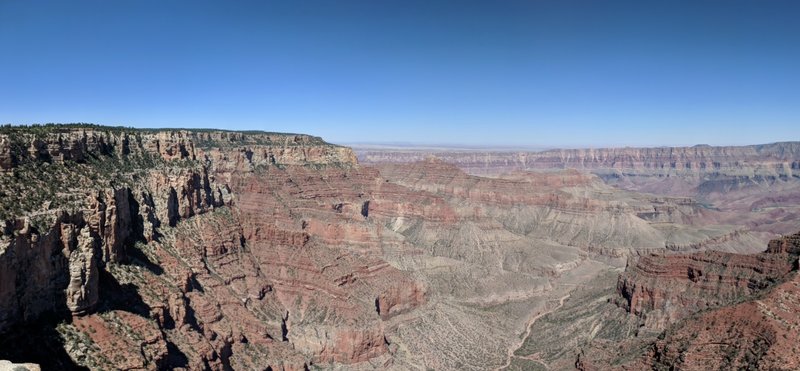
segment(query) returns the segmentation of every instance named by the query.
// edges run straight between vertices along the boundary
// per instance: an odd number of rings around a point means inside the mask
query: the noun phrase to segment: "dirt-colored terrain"
[[[698,175],[708,173],[771,176],[789,176],[800,171],[800,142],[785,142],[760,145],[720,147],[701,145],[690,147],[625,148],[559,149],[533,152],[525,151],[440,150],[408,148],[394,149],[356,148],[361,164],[406,163],[417,162],[432,156],[455,165],[471,174],[492,175],[531,170],[566,169],[590,170],[609,174],[638,175],[646,177],[658,177],[670,174]]]
[[[628,301],[621,306],[639,318],[655,314],[657,318],[667,315],[670,319],[663,322],[647,319],[640,325],[651,330],[667,323],[666,329],[655,337],[646,335],[593,342],[585,347],[575,366],[583,370],[625,369],[664,369],[709,370],[742,369],[793,370],[800,368],[796,330],[800,323],[800,293],[798,289],[798,259],[800,252],[800,233],[771,241],[767,249],[761,254],[747,256],[723,254],[698,265],[703,272],[690,268],[686,271],[686,257],[675,257],[661,266],[671,266],[670,271],[683,274],[651,271],[642,275],[642,270],[653,263],[641,261],[634,270],[629,270],[619,279],[618,294]],[[712,257],[708,254],[697,254],[689,259],[704,260]],[[629,289],[638,284],[649,286],[653,289]]]
[[[548,171],[568,169],[594,174],[616,188],[657,195],[685,197],[720,212],[718,223],[743,225],[750,231],[763,234],[761,240],[765,242],[777,234],[795,233],[800,215],[800,142],[782,142],[761,145],[722,147],[702,145],[690,147],[566,149],[533,152],[511,151],[405,149],[380,149],[370,148],[356,149],[361,164],[372,165],[415,162],[434,157],[444,162],[455,165],[469,174],[493,177],[523,171]]]
[[[595,172],[571,169],[572,159],[544,172],[515,171],[486,177],[472,175],[455,165],[435,158],[411,163],[359,164],[353,151],[307,135],[176,130],[150,131],[88,126],[57,126],[32,128],[5,128],[0,135],[0,214],[3,224],[0,244],[0,359],[41,364],[44,369],[90,368],[95,369],[457,369],[461,370],[607,367],[593,355],[612,348],[619,356],[608,363],[654,366],[675,362],[669,341],[692,346],[678,326],[689,326],[697,311],[747,304],[742,298],[769,298],[796,271],[791,248],[754,255],[775,232],[800,226],[794,216],[792,162],[778,178],[740,192],[708,192],[702,201],[692,192],[643,193]],[[757,211],[737,217],[742,204],[758,202]],[[776,314],[792,294],[788,290],[774,305]],[[724,193],[735,195],[718,203],[705,203]],[[718,160],[727,151],[714,149],[706,156]],[[766,223],[771,214],[783,216],[775,224]],[[665,160],[643,158],[646,165]]]

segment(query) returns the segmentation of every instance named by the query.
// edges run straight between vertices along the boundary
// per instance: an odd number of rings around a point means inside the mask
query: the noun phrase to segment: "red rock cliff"
[[[466,151],[384,150],[358,149],[359,160],[366,164],[393,163],[403,163],[420,161],[431,155],[459,167],[472,174],[497,174],[523,170],[552,169],[620,170],[669,173],[674,172],[699,173],[704,172],[729,172],[754,171],[789,175],[800,170],[800,142],[785,142],[760,145],[719,147],[703,145],[688,147],[565,149],[550,150],[535,152],[505,151]]]
[[[72,324],[61,323],[57,331],[67,340],[65,350],[69,357],[93,368],[133,368],[248,369],[268,366],[274,369],[303,369],[314,363],[352,364],[367,361],[386,362],[388,349],[383,321],[425,303],[425,287],[385,262],[375,253],[378,239],[366,216],[378,185],[384,184],[376,171],[358,168],[352,151],[309,136],[256,133],[170,131],[148,132],[95,128],[60,128],[48,133],[28,133],[23,130],[0,137],[0,161],[4,170],[1,192],[12,201],[30,191],[53,189],[46,197],[28,197],[21,211],[10,206],[0,242],[0,333],[16,326],[36,326],[42,315],[73,315]],[[55,175],[38,181],[37,170]],[[31,187],[24,180],[37,180]]]

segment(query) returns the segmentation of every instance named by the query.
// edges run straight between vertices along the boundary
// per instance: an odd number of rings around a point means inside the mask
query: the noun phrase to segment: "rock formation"
[[[295,206],[275,199],[273,218],[248,201],[253,193],[272,192],[262,178],[278,175],[277,182],[292,182],[286,169],[322,166],[342,175],[356,164],[353,152],[309,136],[256,133],[169,131],[152,132],[109,128],[56,127],[40,132],[18,128],[2,136],[4,223],[0,252],[0,332],[11,333],[15,325],[34,326],[48,316],[69,316],[73,320],[60,323],[57,329],[69,357],[78,364],[94,368],[246,368],[301,369],[313,363],[359,363],[387,354],[382,319],[412,309],[424,301],[424,287],[379,259],[356,254],[343,260],[342,251],[320,244],[299,225],[305,223],[289,209]],[[320,207],[319,195],[307,194],[308,208]],[[388,304],[381,313],[373,303],[380,298]]]
[[[586,347],[578,359],[577,365],[580,370],[619,369],[661,369],[666,368],[697,369],[765,369],[790,370],[798,368],[796,329],[800,322],[797,312],[800,307],[800,293],[798,289],[798,258],[800,254],[800,233],[771,241],[765,252],[754,255],[742,255],[718,253],[701,253],[684,256],[650,256],[641,258],[619,278],[618,290],[622,307],[633,315],[643,317],[642,325],[659,335],[621,338],[616,342],[596,342]]]
[[[38,365],[30,363],[19,364],[3,360],[0,360],[0,371],[40,371],[41,369]]]
[[[688,147],[562,149],[533,152],[468,150],[386,149],[367,148],[357,150],[361,164],[381,166],[400,163],[411,163],[433,157],[456,166],[469,174],[494,177],[521,171],[546,171],[571,169],[596,175],[608,184],[621,189],[665,196],[687,197],[706,207],[720,212],[715,223],[745,225],[748,230],[762,234],[760,240],[764,243],[779,234],[793,233],[798,227],[796,221],[800,219],[800,142],[781,142],[761,145],[722,147],[703,145]]]
[[[783,252],[767,252],[754,255],[745,255],[709,251],[684,255],[650,255],[641,257],[621,275],[618,284],[618,291],[624,299],[622,303],[625,309],[634,314],[645,318],[648,328],[663,329],[669,324],[696,312],[729,304],[750,296],[781,280],[795,268],[795,261]]]
[[[556,366],[574,365],[578,349],[586,349],[579,365],[589,368],[592,349],[616,349],[628,337],[650,348],[628,347],[639,365],[672,362],[672,348],[658,345],[654,333],[688,344],[675,324],[690,320],[697,310],[742,305],[795,274],[793,242],[776,242],[763,254],[742,256],[733,252],[753,253],[770,231],[800,226],[792,217],[793,186],[789,180],[774,183],[772,195],[739,192],[733,209],[718,208],[687,194],[647,194],[608,185],[609,177],[581,170],[557,168],[541,172],[515,171],[489,178],[469,174],[445,159],[371,166],[359,165],[353,151],[308,135],[206,130],[139,130],[88,125],[1,128],[0,137],[0,360],[40,363],[44,369],[255,369],[296,370],[313,368],[478,370],[540,362]],[[718,161],[722,170],[736,166],[723,149],[674,150],[680,161]],[[652,167],[669,160],[664,149],[620,154],[623,163]],[[794,155],[791,144],[752,150],[752,161],[781,161]],[[554,349],[529,340],[581,332],[566,348]],[[536,163],[575,163],[570,153],[558,153]],[[583,162],[608,164],[610,154],[583,154]],[[736,217],[743,204],[759,210],[756,217]],[[565,328],[558,324],[589,312]],[[628,271],[616,279],[628,260]]]
[[[400,163],[418,162],[432,156],[459,167],[472,174],[493,175],[528,170],[569,169],[591,170],[603,173],[626,173],[652,175],[718,173],[746,176],[758,175],[791,177],[800,170],[800,142],[784,142],[761,145],[730,147],[719,147],[704,145],[689,147],[566,149],[559,149],[534,152],[506,151],[474,151],[456,150],[448,151],[373,149],[358,149],[359,161],[364,164]]]

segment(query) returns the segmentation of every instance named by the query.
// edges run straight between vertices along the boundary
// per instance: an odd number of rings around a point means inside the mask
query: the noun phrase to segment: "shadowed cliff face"
[[[455,166],[436,160],[371,167],[357,164],[352,151],[306,135],[207,131],[143,131],[96,127],[7,128],[0,135],[0,214],[3,224],[0,247],[0,358],[20,362],[36,361],[49,368],[89,367],[95,369],[301,369],[314,367],[360,369],[486,369],[532,361],[539,346],[523,339],[532,321],[557,308],[581,312],[568,298],[576,291],[589,308],[602,307],[597,318],[618,324],[602,335],[611,340],[643,323],[654,332],[700,309],[727,304],[733,296],[760,293],[764,282],[778,282],[791,268],[774,253],[743,257],[721,252],[753,252],[762,237],[725,211],[711,208],[691,198],[638,193],[609,186],[597,175],[578,171],[518,172],[487,178],[470,175]],[[642,256],[621,278],[615,281],[628,256]],[[596,300],[598,295],[610,298],[616,281],[622,295],[613,300]],[[42,352],[11,344],[38,344]],[[667,253],[696,253],[676,258]],[[636,314],[625,318],[626,308]]]
[[[704,252],[684,255],[656,255],[644,256],[633,262],[620,277],[617,289],[624,299],[620,304],[631,313],[645,318],[645,324],[651,329],[662,329],[669,324],[696,312],[733,303],[761,291],[775,283],[783,280],[795,268],[796,255],[792,254],[767,252],[753,255],[744,255],[716,252]]]
[[[800,299],[797,294],[797,269],[800,233],[771,241],[763,253],[749,255],[715,252],[702,252],[690,254],[655,254],[632,258],[622,274],[604,274],[576,288],[562,305],[536,322],[521,347],[516,351],[514,361],[508,369],[535,369],[544,365],[554,369],[607,370],[681,369],[698,370],[755,369],[797,369],[796,336],[793,331],[798,324],[797,309]]]
[[[315,167],[302,171],[318,176],[320,167],[345,172],[356,165],[351,151],[308,136],[217,132],[148,132],[96,129],[50,128],[45,132],[29,132],[20,128],[2,137],[3,169],[2,180],[4,227],[0,241],[0,331],[5,335],[0,357],[15,359],[30,357],[46,366],[105,368],[250,368],[254,367],[303,368],[314,362],[354,363],[381,357],[387,350],[381,319],[412,308],[425,300],[423,287],[381,260],[318,244],[300,225],[302,221],[290,208],[298,205],[282,204],[283,210],[249,209],[248,196],[266,191],[264,178],[276,176],[288,182],[292,167]],[[68,361],[49,361],[45,354],[14,349],[14,337],[47,337],[43,343],[61,345]],[[375,312],[374,302],[380,296],[386,303],[382,313]],[[309,208],[320,208],[319,201],[311,194]],[[246,184],[256,185],[250,190],[238,188]],[[19,328],[41,329],[20,333]]]
[[[565,302],[549,301],[557,310],[537,320],[522,346],[511,356],[508,369],[571,368],[576,365],[585,369],[608,369],[614,364],[628,370],[680,364],[681,349],[664,345],[653,349],[660,334],[666,334],[698,312],[721,310],[763,294],[794,276],[797,256],[772,248],[762,254],[742,255],[732,253],[757,253],[772,235],[800,230],[797,197],[800,187],[797,177],[797,142],[761,146],[547,151],[539,153],[492,153],[460,152],[416,153],[412,151],[359,151],[359,158],[380,168],[385,177],[410,188],[441,194],[452,199],[484,198],[493,200],[502,207],[504,224],[530,236],[546,236],[567,245],[581,246],[584,251],[610,256],[632,256],[624,273],[617,279],[615,274],[604,274],[577,287]],[[705,355],[700,342],[695,361],[682,364],[690,369],[720,369],[745,365],[767,347],[741,342],[745,350],[728,358],[747,357],[748,361],[695,363]],[[531,193],[520,182],[530,168],[548,170],[534,175],[538,186]],[[546,215],[528,212],[518,215],[519,205],[527,202],[547,211]],[[792,354],[779,346],[775,349],[777,360]],[[713,338],[715,329],[732,334],[740,334],[709,325],[707,337]],[[475,174],[490,174],[492,178],[472,177],[457,170]],[[618,247],[635,244],[638,248],[623,252]],[[548,182],[560,182],[563,187],[547,188]],[[624,222],[627,213],[635,214],[634,222]],[[642,191],[660,196],[644,199]],[[722,232],[721,225],[738,226]],[[639,358],[650,353],[651,359]],[[742,326],[734,321],[729,326]]]
[[[648,257],[629,267],[619,280],[618,289],[623,308],[634,315],[646,318],[642,325],[656,332],[629,338],[620,338],[615,342],[592,342],[584,349],[577,362],[578,368],[584,370],[617,369],[662,369],[666,368],[695,369],[798,369],[796,326],[800,325],[797,312],[800,307],[800,293],[798,289],[798,258],[800,251],[800,233],[771,241],[766,251],[757,255],[715,254],[693,254],[688,256]]]
[[[688,197],[710,209],[721,211],[715,223],[745,225],[749,230],[763,234],[762,244],[778,234],[794,233],[799,227],[800,216],[800,142],[783,142],[761,145],[730,147],[697,146],[691,147],[625,148],[573,149],[535,152],[437,151],[408,149],[404,150],[357,149],[359,159],[362,164],[379,165],[420,161],[432,156],[474,175],[493,176],[531,170],[547,171],[569,169],[594,174],[610,185],[620,189],[673,197]]]

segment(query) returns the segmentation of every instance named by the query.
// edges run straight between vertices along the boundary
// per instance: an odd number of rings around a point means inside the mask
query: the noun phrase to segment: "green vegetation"
[[[129,145],[126,149],[113,147],[123,145],[104,138],[105,142],[90,147],[84,144],[77,148],[66,146],[60,153],[70,153],[67,158],[62,157],[52,158],[46,144],[41,139],[46,136],[79,128],[100,128],[107,132],[136,130],[127,128],[110,128],[87,124],[63,125],[57,124],[27,126],[0,126],[0,133],[5,136],[13,161],[13,166],[4,172],[0,172],[0,220],[9,220],[23,216],[29,216],[36,230],[46,230],[55,220],[58,209],[73,212],[88,207],[89,201],[109,190],[125,186],[133,188],[152,171],[167,169],[167,162],[158,153],[144,147],[143,138],[136,131],[128,137]],[[200,161],[185,158],[169,161],[169,169],[180,168],[196,169],[201,167]],[[60,138],[47,137],[48,143],[61,145]]]
[[[90,157],[84,164],[68,160],[63,162],[41,162],[29,161],[21,163],[8,172],[0,175],[0,220],[6,220],[25,215],[30,215],[36,229],[43,230],[45,226],[50,225],[55,218],[53,210],[75,211],[87,207],[87,200],[97,196],[103,191],[124,186],[131,186],[143,178],[148,171],[161,165],[164,161],[149,155],[143,156],[104,156]],[[188,167],[197,165],[190,162],[177,163]]]
[[[40,124],[36,123],[29,125],[16,125],[8,124],[0,125],[0,135],[6,134],[7,135],[18,133],[25,134],[40,134],[67,133],[79,129],[88,129],[113,133],[147,133],[170,132],[177,132],[182,131],[198,133],[223,132],[249,134],[282,135],[299,135],[301,134],[271,132],[256,130],[237,131],[221,129],[189,128],[138,128],[122,126],[109,126],[90,123],[50,123]]]
[[[120,126],[105,126],[87,123],[71,123],[67,124],[55,123],[48,123],[44,124],[18,125],[5,124],[0,127],[0,135],[5,135],[24,134],[37,136],[61,133],[67,133],[79,129],[91,129],[112,132],[129,132],[139,130],[150,130],[148,129],[138,129]]]
[[[122,126],[107,126],[90,123],[46,123],[44,124],[18,125],[6,124],[0,126],[0,136],[5,135],[9,137],[28,136],[35,138],[42,138],[49,135],[70,133],[79,130],[91,130],[104,132],[110,134],[123,134],[134,135],[164,133],[178,133],[183,132],[195,136],[194,141],[197,146],[202,148],[213,147],[224,147],[246,143],[251,144],[273,144],[267,137],[305,136],[309,143],[334,145],[324,142],[321,138],[297,133],[284,133],[254,130],[237,131],[233,130],[197,128],[138,128]],[[215,141],[207,136],[197,135],[208,133],[243,134],[241,141]],[[281,141],[280,144],[291,145],[300,144],[292,141]]]
[[[613,304],[612,299],[616,296],[614,286],[619,272],[608,270],[574,292],[561,308],[545,315],[533,324],[530,335],[515,352],[515,356],[522,359],[535,355],[544,365],[563,364],[573,362],[579,351],[595,340],[616,342],[635,337],[642,339],[642,344],[649,345],[646,334],[637,334],[641,323],[639,319],[628,315],[624,310]],[[632,348],[621,354],[617,354],[615,358],[627,357],[631,359],[645,352],[645,348]],[[532,366],[525,362],[524,366]]]
[[[65,348],[74,358],[79,364],[84,365],[92,369],[108,369],[112,364],[101,351],[99,347],[94,343],[88,334],[80,330],[73,325],[67,322],[62,322],[57,325],[56,329],[63,341]]]
[[[255,131],[238,132],[208,129],[139,129],[119,126],[113,127],[86,123],[64,124],[49,123],[26,126],[0,125],[0,158],[4,167],[0,172],[0,222],[28,216],[37,230],[43,231],[55,221],[61,211],[76,212],[90,206],[91,202],[110,190],[122,187],[137,188],[151,171],[171,171],[178,169],[201,169],[207,160],[194,159],[193,147],[209,147],[242,149],[260,145],[297,146],[326,144],[319,137],[294,137],[284,134]],[[267,167],[283,167],[279,164],[261,164],[256,170],[257,174],[265,172]],[[173,154],[171,159],[165,160],[164,153]],[[84,136],[82,130],[95,132]],[[311,165],[315,168],[325,165]],[[169,134],[180,134],[173,137]]]

